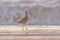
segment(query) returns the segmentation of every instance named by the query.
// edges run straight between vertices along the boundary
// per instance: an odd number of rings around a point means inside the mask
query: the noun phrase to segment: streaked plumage
[[[27,10],[25,13],[26,16],[19,21],[18,23],[24,24],[28,21]]]

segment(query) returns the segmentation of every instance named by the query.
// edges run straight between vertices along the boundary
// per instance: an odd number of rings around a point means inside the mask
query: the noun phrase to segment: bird
[[[18,23],[25,24],[26,24],[26,23],[28,20],[27,11],[25,11],[25,17],[21,19]]]

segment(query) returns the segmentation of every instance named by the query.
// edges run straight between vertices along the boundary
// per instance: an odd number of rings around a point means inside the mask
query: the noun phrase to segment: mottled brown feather
[[[20,23],[24,24],[28,21],[27,10],[25,13],[26,16],[19,21],[18,23]]]

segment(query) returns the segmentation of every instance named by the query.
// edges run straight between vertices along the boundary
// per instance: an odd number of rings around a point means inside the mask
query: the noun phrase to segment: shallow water
[[[2,3],[0,3],[0,25],[20,25],[20,23],[18,23],[19,20],[25,16],[25,12],[26,10],[28,11],[29,10],[32,12],[33,16],[29,17],[32,18],[27,21],[27,25],[60,25],[60,3],[59,0],[33,0],[33,1],[32,0],[28,0],[28,1],[24,0],[25,1],[17,0],[17,1],[15,0],[12,1],[12,0],[1,0],[0,2]],[[36,10],[33,9],[36,9]],[[46,11],[46,10],[48,10]],[[27,10],[28,9],[28,10]],[[36,11],[37,10],[37,11]],[[29,14],[29,13],[28,13]]]

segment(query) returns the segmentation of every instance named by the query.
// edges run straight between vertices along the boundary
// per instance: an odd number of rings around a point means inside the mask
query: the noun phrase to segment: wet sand
[[[0,40],[59,40],[60,38],[60,28],[26,28],[28,29],[24,28],[0,28]],[[8,29],[8,30],[7,31],[7,29]],[[16,30],[16,31],[15,32],[15,30]]]
[[[19,37],[0,37],[0,40],[60,40],[60,36],[21,36]]]

